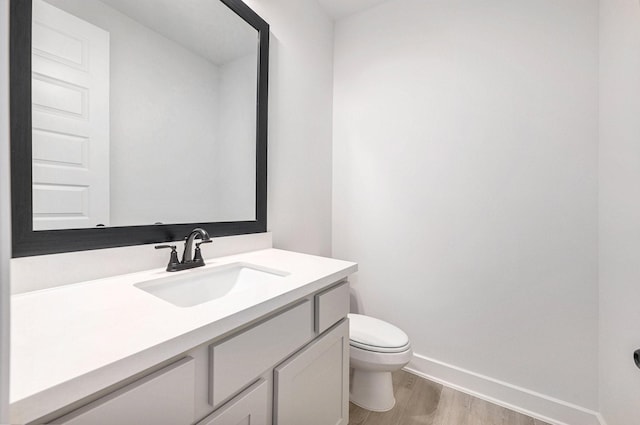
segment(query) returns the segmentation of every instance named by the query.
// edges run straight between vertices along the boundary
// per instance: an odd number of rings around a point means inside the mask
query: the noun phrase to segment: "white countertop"
[[[275,285],[267,285],[264,290],[233,294],[191,307],[178,307],[135,287],[135,283],[169,275],[164,269],[156,269],[16,295],[11,298],[11,374],[10,397],[12,422],[24,423],[51,412],[219,336],[354,273],[358,269],[355,263],[274,249],[268,249],[208,260],[206,266],[176,273],[184,274],[235,262],[243,262],[290,273]]]

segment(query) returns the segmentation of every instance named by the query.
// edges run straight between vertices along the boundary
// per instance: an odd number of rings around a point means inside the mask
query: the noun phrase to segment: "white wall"
[[[331,254],[331,196],[332,79],[333,67],[332,22],[314,0],[248,0],[245,2],[270,24],[271,33],[269,106],[268,225],[274,236],[274,247],[314,254],[327,255]]]
[[[8,67],[9,42],[8,38],[9,18],[9,1],[0,0],[0,51],[0,102],[0,423],[9,423],[9,329],[10,307],[10,271],[9,273],[11,250],[10,207],[9,128],[9,97],[3,94],[9,92]]]
[[[599,197],[600,219],[599,249],[600,261],[600,393],[601,412],[609,425],[634,425],[640,423],[640,370],[634,366],[632,352],[640,347],[640,221],[640,99],[640,3],[636,0],[600,0],[600,151],[600,174]]]
[[[215,149],[211,172],[213,177],[212,196],[216,203],[215,208],[217,221],[256,220],[256,187],[255,183],[256,169],[256,128],[256,92],[257,70],[257,52],[225,63],[219,66],[218,120]]]
[[[598,4],[596,0],[432,0],[396,0],[336,22],[334,69],[333,255],[360,263],[353,287],[361,311],[391,321],[406,330],[418,355],[414,368],[446,369],[469,378],[482,374],[485,395],[500,398],[488,388],[497,382],[502,390],[536,398],[544,405],[564,410],[593,417],[597,408],[597,226]]]

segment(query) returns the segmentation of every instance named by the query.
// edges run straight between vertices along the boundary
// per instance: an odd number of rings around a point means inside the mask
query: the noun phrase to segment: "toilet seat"
[[[398,353],[410,349],[410,344],[408,336],[400,329],[384,321],[368,316],[357,314],[348,314],[350,322],[350,346],[369,351],[381,353]]]
[[[350,341],[350,346],[360,349],[373,352],[382,353],[397,353],[405,351],[410,348],[410,344],[408,342],[405,346],[399,347],[383,347],[375,346],[359,343],[354,341]]]

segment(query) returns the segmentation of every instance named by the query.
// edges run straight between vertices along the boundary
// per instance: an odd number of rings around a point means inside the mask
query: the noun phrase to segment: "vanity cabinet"
[[[128,383],[114,392],[96,399],[69,413],[63,409],[54,421],[34,422],[69,425],[153,424],[158,425],[345,425],[348,421],[348,366],[349,352],[348,329],[348,283],[343,281],[303,298],[244,327],[190,350],[168,366],[152,369],[145,377]]]

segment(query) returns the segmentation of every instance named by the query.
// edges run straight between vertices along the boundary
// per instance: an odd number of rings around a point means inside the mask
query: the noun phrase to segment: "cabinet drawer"
[[[341,320],[346,317],[349,311],[349,286],[347,281],[326,290],[320,293],[315,296],[315,329],[316,333],[322,333]]]
[[[312,339],[313,335],[312,314],[312,307],[308,300],[296,306],[227,340],[209,347],[211,376],[210,381],[209,401],[212,406],[216,406],[253,381],[265,371],[286,357]]]
[[[222,425],[237,424],[266,425],[269,412],[270,412],[269,399],[268,382],[262,379],[233,399],[228,402],[215,412],[196,425]]]
[[[137,425],[141,424],[170,425],[193,423],[194,418],[195,388],[195,376],[194,361],[190,356],[179,361],[120,389],[50,423],[54,424],[75,425]]]

